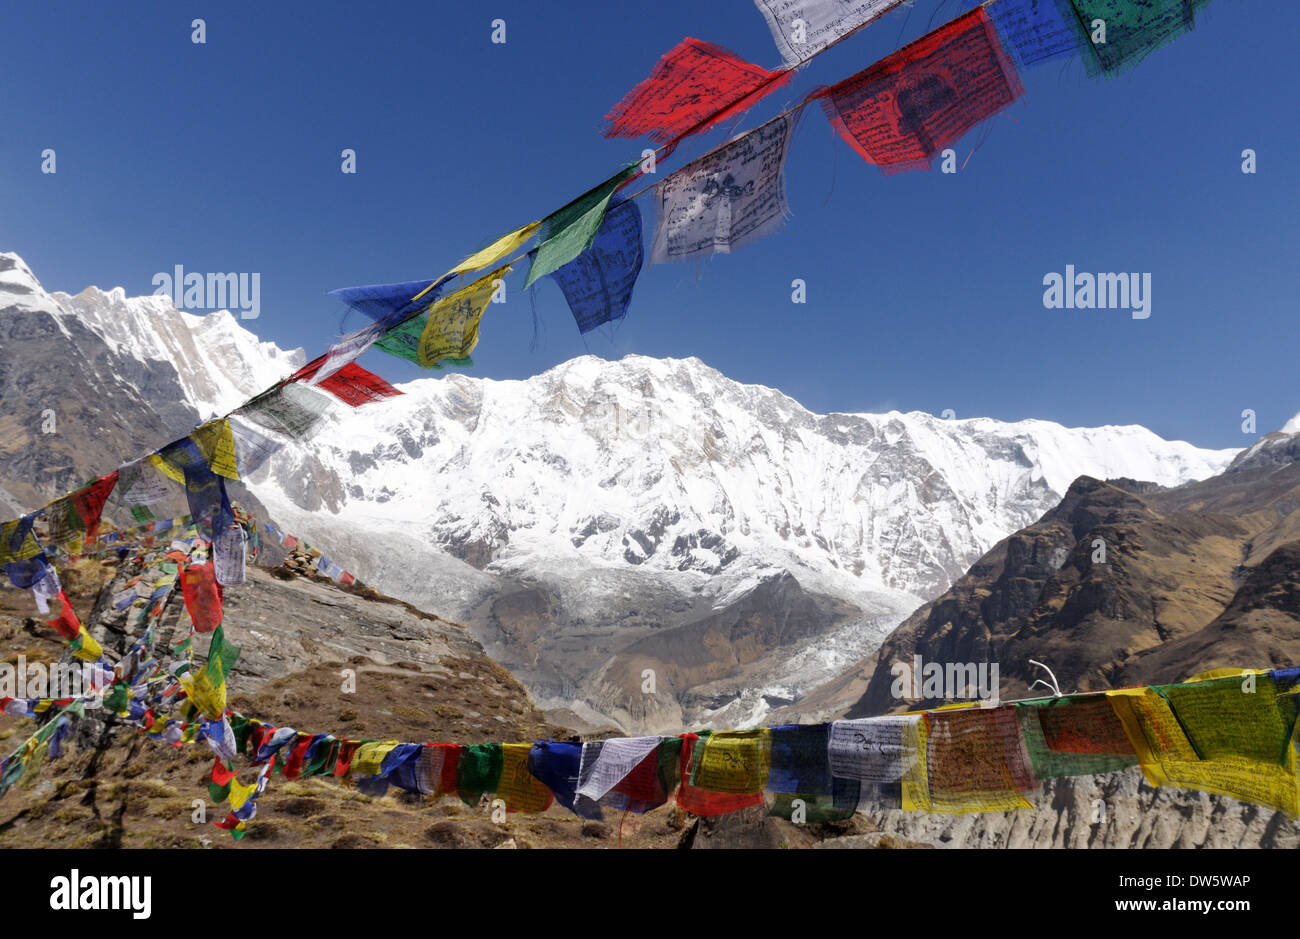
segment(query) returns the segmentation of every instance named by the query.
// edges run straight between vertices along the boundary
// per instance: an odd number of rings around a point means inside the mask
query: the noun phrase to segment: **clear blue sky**
[[[1025,98],[990,124],[987,141],[955,177],[935,171],[884,177],[837,139],[817,107],[809,109],[792,146],[786,181],[793,217],[780,235],[701,264],[646,267],[627,318],[615,334],[580,337],[553,281],[536,288],[543,333],[536,351],[521,267],[508,305],[489,308],[473,375],[526,378],[578,354],[698,357],[735,379],[778,387],[816,411],[911,409],[1013,419],[1038,417],[1075,425],[1135,422],[1203,446],[1245,446],[1240,411],[1253,407],[1265,432],[1300,410],[1296,362],[1300,208],[1296,176],[1299,13],[1291,3],[1214,0],[1194,30],[1116,80],[1089,79],[1077,59],[1024,70]],[[767,68],[780,62],[762,18],[749,0],[468,1],[460,3],[21,3],[7,11],[0,74],[0,248],[23,254],[48,289],[75,291],[91,283],[147,295],[159,270],[261,272],[262,317],[245,325],[278,344],[320,352],[339,331],[342,307],[325,292],[336,287],[435,276],[500,233],[543,216],[640,153],[642,142],[602,138],[603,114],[685,35],[716,42]],[[846,77],[965,8],[959,0],[915,0],[825,55],[739,125],[745,130],[813,89]],[[1122,310],[1044,310],[1042,277],[1069,264],[1082,271],[1152,272],[1152,317],[1137,322]],[[416,376],[415,367],[372,350],[363,363],[395,381]],[[714,132],[660,167],[665,173],[723,138]],[[190,19],[207,19],[207,45],[190,42]],[[340,173],[342,148],[357,150],[359,174]],[[808,282],[808,305],[789,302],[794,277]],[[1258,151],[1259,173],[1242,175],[1240,152]],[[39,173],[44,148],[57,150],[57,175]],[[490,43],[490,22],[507,20],[507,43]],[[964,161],[980,131],[956,147]]]

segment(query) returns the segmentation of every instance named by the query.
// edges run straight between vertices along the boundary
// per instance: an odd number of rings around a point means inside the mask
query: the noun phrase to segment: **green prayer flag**
[[[1139,764],[1138,758],[1108,698],[1103,695],[1067,696],[1023,702],[1016,705],[1023,740],[1035,776],[1040,779],[1067,776],[1105,774]]]
[[[463,801],[472,806],[477,804],[484,793],[496,792],[504,766],[504,756],[500,743],[487,744],[467,745],[463,749],[457,770],[457,786],[458,794]]]
[[[223,626],[218,626],[213,634],[208,654],[208,661],[206,669],[207,678],[214,688],[223,684],[238,658],[241,650],[224,639]]]
[[[582,196],[548,216],[542,223],[539,246],[533,253],[533,259],[524,287],[528,287],[540,277],[552,273],[570,262],[590,248],[603,221],[608,204],[617,189],[640,172],[640,164],[634,162]]]

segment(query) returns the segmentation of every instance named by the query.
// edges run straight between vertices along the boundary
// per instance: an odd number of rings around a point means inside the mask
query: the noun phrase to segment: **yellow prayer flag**
[[[103,654],[103,650],[101,646],[86,630],[83,625],[79,630],[80,646],[73,653],[74,657],[90,662],[97,662]]]
[[[4,564],[31,559],[40,554],[42,549],[30,530],[18,538],[19,528],[27,523],[24,519],[0,523],[0,564]]]
[[[697,747],[702,749],[696,774],[692,784],[706,790],[725,793],[743,794],[763,791],[766,787],[771,761],[771,733],[766,727],[753,730],[717,732],[701,739]]]
[[[370,775],[378,775],[381,770],[384,757],[399,745],[400,741],[391,740],[389,741],[374,741],[362,743],[357,749],[352,759],[351,768],[352,773]]]
[[[915,723],[915,739],[905,732],[904,744],[916,743],[915,757],[901,781],[901,807],[906,811],[931,811],[932,807],[926,770],[926,758],[929,730],[929,719],[924,716]]]
[[[156,453],[148,456],[148,462],[160,472],[170,479],[184,485],[185,479],[183,471],[166,460],[165,461],[160,454]]]
[[[530,238],[540,226],[540,222],[533,222],[503,236],[485,248],[471,255],[449,271],[443,278],[473,272],[490,265],[516,250]]]
[[[1261,736],[1265,741],[1279,737],[1278,727],[1268,727],[1278,719],[1266,711],[1276,699],[1270,686],[1249,694],[1228,688],[1234,698],[1239,696],[1243,713],[1232,713],[1224,701],[1206,700],[1205,705],[1218,705],[1218,718],[1236,729],[1231,733],[1214,735],[1213,714],[1208,708],[1204,714],[1194,711],[1195,702],[1187,701],[1178,705],[1187,712],[1181,721],[1167,699],[1155,688],[1127,689],[1107,694],[1139,757],[1144,774],[1153,788],[1163,785],[1210,792],[1279,810],[1293,817],[1300,815],[1300,785],[1297,781],[1296,731],[1292,722],[1282,746],[1275,747],[1266,760],[1249,754]],[[1184,719],[1200,724],[1205,752],[1200,754],[1184,730]],[[1239,740],[1237,752],[1221,751],[1216,735]],[[1206,687],[1206,695],[1222,694],[1225,689]],[[1197,685],[1185,685],[1180,687],[1190,693]],[[1259,713],[1250,714],[1250,705],[1258,706]]]
[[[239,782],[236,778],[231,778],[228,799],[230,808],[233,813],[243,807],[256,792],[258,787],[255,783],[246,785]]]
[[[504,801],[508,810],[516,812],[536,814],[546,810],[552,802],[552,791],[528,771],[528,757],[533,745],[528,743],[502,745],[502,772],[495,794]]]
[[[510,273],[510,267],[499,268],[433,304],[427,311],[427,321],[419,342],[418,361],[421,366],[430,367],[445,358],[466,358],[477,345],[480,321],[501,279]]]
[[[234,480],[240,479],[236,465],[236,454],[232,428],[228,420],[221,419],[203,425],[194,431],[190,436],[209,465],[212,472],[217,475]]]
[[[227,697],[226,683],[215,684],[209,679],[205,669],[190,673],[178,675],[178,679],[189,700],[202,715],[210,720],[219,720],[225,709]]]

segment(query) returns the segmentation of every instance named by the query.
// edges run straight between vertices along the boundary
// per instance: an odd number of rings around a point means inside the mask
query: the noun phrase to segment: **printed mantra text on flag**
[[[983,6],[954,20],[823,93],[823,107],[836,130],[864,159],[890,173],[929,167],[934,155],[960,138],[974,126],[1013,103],[1024,90]]]
[[[654,142],[666,144],[690,132],[701,132],[732,116],[739,114],[788,81],[792,73],[785,71],[774,72],[746,62],[721,46],[687,37],[657,62],[649,77],[635,87],[606,115],[609,125],[605,133],[607,137],[633,138],[648,134]]]

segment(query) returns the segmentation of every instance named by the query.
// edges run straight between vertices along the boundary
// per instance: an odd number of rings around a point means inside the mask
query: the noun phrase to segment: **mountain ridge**
[[[582,356],[523,380],[478,379],[459,373],[400,384],[404,395],[354,411],[337,404],[308,444],[291,443],[244,484],[284,527],[330,549],[330,555],[383,591],[465,624],[547,705],[600,705],[627,714],[680,714],[683,721],[753,723],[778,702],[870,651],[922,601],[943,591],[999,539],[1039,518],[1079,475],[1144,478],[1166,487],[1216,474],[1239,456],[1236,450],[1212,451],[1162,439],[1139,425],[1068,429],[1048,421],[945,420],[920,412],[815,414],[775,388],[737,383],[698,360]],[[37,379],[75,389],[87,405],[122,383],[118,416],[86,412],[73,427],[91,432],[65,460],[135,452],[169,432],[176,437],[291,371],[306,357],[259,340],[227,313],[196,317],[174,310],[165,296],[130,298],[119,288],[47,295],[17,255],[0,255],[0,339]],[[610,689],[608,675],[629,673],[629,661],[662,630],[700,629],[757,593],[793,605],[764,611],[790,628],[763,634],[778,645],[720,654],[732,669],[703,674],[706,687],[663,690],[663,706],[647,707],[638,682]],[[3,480],[50,469],[28,430],[25,443],[0,456]],[[85,375],[69,374],[48,347],[52,330],[99,355]],[[45,348],[24,342],[19,323],[44,329]],[[50,487],[88,468],[76,464],[50,475]],[[790,685],[784,655],[800,658],[798,684]],[[114,422],[116,433],[95,438],[94,429]],[[800,590],[773,589],[789,576]]]

